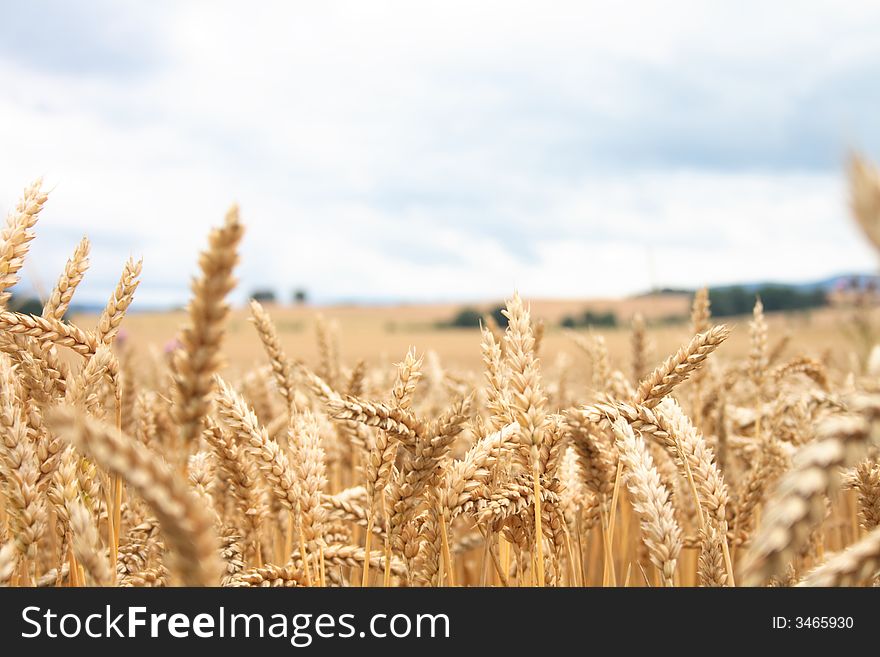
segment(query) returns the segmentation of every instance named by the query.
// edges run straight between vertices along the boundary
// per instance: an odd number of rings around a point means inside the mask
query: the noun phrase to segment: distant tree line
[[[761,298],[765,311],[795,311],[821,307],[828,304],[827,293],[820,288],[807,289],[783,285],[763,285],[756,288],[739,286],[709,288],[712,314],[718,317],[742,315],[751,313],[757,297]],[[471,306],[462,307],[450,320],[440,321],[435,325],[439,328],[476,328],[485,322],[486,315],[491,316],[501,328],[507,328],[507,319],[502,313],[504,306],[499,305],[486,312]],[[616,328],[621,324],[613,311],[586,310],[580,313],[563,316],[559,324],[563,328],[572,329],[591,328]],[[654,317],[649,323],[653,325],[673,325],[688,321],[688,314]]]
[[[275,290],[270,288],[257,288],[250,293],[250,298],[263,304],[273,304],[277,302],[277,295]],[[295,288],[291,294],[291,301],[297,305],[304,305],[308,300],[308,294],[306,290],[302,288]]]
[[[507,317],[503,315],[504,306],[500,305],[492,308],[487,314],[473,307],[467,306],[458,311],[454,317],[447,321],[442,321],[437,324],[438,328],[478,328],[481,324],[485,324],[485,317],[488,315],[496,322],[499,327],[506,328],[508,323]]]
[[[607,328],[613,328],[617,326],[618,322],[616,314],[612,311],[602,312],[596,312],[588,310],[578,315],[567,315],[561,320],[560,325],[564,328],[586,328],[590,327]]]
[[[792,286],[778,285],[764,285],[754,289],[748,289],[738,286],[719,288],[709,288],[709,294],[712,314],[719,317],[741,315],[750,313],[754,306],[756,298],[760,297],[766,312],[780,311],[790,311],[803,310],[825,306],[828,302],[826,292],[819,288],[806,290]]]
[[[498,305],[485,313],[473,307],[465,307],[460,310],[449,320],[437,323],[438,328],[475,328],[484,323],[487,316],[494,320],[501,329],[506,328],[508,324],[507,317],[503,315],[504,306]],[[612,328],[618,325],[617,317],[612,311],[604,312],[586,311],[580,314],[564,316],[559,325],[566,328],[599,327]]]
[[[24,297],[20,295],[13,294],[10,298],[7,304],[8,308],[17,312],[25,314],[37,315],[41,315],[43,311],[43,303],[38,299],[34,297]]]

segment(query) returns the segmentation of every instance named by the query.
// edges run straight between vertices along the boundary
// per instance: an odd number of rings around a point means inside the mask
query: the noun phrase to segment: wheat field
[[[388,330],[387,321],[414,322],[412,310],[368,321],[355,311],[265,308],[254,301],[245,311],[229,307],[244,225],[235,206],[207,239],[185,313],[126,317],[141,276],[141,262],[129,259],[103,313],[66,319],[73,295],[88,269],[89,241],[79,243],[38,316],[3,309],[0,317],[0,584],[15,586],[784,586],[871,586],[880,574],[880,348],[874,345],[876,318],[869,299],[845,311],[824,311],[810,320],[766,316],[758,298],[751,318],[728,325],[714,321],[706,289],[694,295],[688,327],[653,327],[638,313],[629,328],[608,333],[552,330],[550,306],[530,305],[514,292],[505,305],[506,328],[487,317],[481,330]],[[8,217],[0,246],[0,308],[7,306],[47,196],[37,180]],[[849,171],[852,214],[880,251],[880,175],[870,164],[854,157]]]

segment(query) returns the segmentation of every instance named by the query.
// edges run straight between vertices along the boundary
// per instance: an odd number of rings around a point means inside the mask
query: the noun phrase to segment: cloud
[[[94,75],[105,75],[113,77],[137,75],[160,64],[163,54],[149,37],[159,27],[157,14],[138,10],[135,4],[93,0],[87,3],[71,3],[60,0],[31,0],[25,3],[11,3],[4,7],[3,19],[0,23],[0,53],[5,58],[14,60],[32,69],[79,77]],[[149,3],[158,9],[159,3]]]
[[[32,280],[53,281],[82,232],[94,239],[93,268],[78,295],[89,301],[105,301],[128,254],[146,257],[139,298],[158,303],[182,303],[204,236],[236,199],[248,225],[238,298],[256,286],[307,287],[317,299],[383,298],[438,299],[501,297],[517,287],[526,294],[549,296],[617,295],[641,290],[652,284],[687,285],[761,279],[796,280],[875,266],[847,217],[839,164],[850,145],[880,154],[876,87],[880,9],[870,4],[817,2],[798,14],[750,1],[730,9],[700,2],[654,3],[554,2],[537,11],[527,3],[263,3],[223,2],[78,4],[38,3],[12,9],[0,35],[0,144],[0,206],[11,207],[20,188],[39,174],[54,186],[27,274]]]

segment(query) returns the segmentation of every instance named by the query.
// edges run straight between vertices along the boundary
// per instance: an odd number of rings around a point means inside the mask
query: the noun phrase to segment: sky
[[[243,2],[70,2],[0,2],[0,210],[9,211],[26,185],[40,175],[51,191],[25,271],[24,288],[50,288],[82,234],[92,239],[92,266],[76,296],[81,303],[106,302],[128,255],[145,258],[135,308],[185,303],[200,249],[231,203],[238,201],[246,228],[236,301],[258,288],[273,287],[283,299],[300,286],[318,302],[492,300],[518,291],[528,297],[614,297],[661,286],[690,287],[746,281],[808,281],[839,273],[874,270],[877,261],[849,218],[843,168],[850,149],[880,160],[880,3],[841,2],[494,2]]]

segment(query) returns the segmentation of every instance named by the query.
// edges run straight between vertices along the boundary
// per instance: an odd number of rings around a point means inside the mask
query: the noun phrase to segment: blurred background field
[[[399,361],[411,346],[421,353],[432,349],[446,367],[463,371],[480,370],[479,330],[472,328],[440,327],[463,309],[458,304],[406,305],[380,306],[268,306],[287,354],[312,364],[317,361],[316,318],[319,314],[338,329],[340,356],[349,367],[362,358],[368,365],[387,365]],[[589,361],[574,341],[573,334],[587,335],[592,331],[605,337],[613,365],[625,371],[631,352],[629,323],[634,313],[641,313],[647,321],[652,356],[659,362],[691,337],[687,316],[691,301],[690,294],[649,296],[616,301],[530,300],[535,319],[544,321],[545,329],[540,356],[547,367],[557,366],[560,354],[566,353],[574,367],[589,368]],[[864,360],[855,317],[866,317],[849,307],[835,306],[807,311],[767,313],[771,343],[790,336],[789,355],[797,355],[808,347],[809,353],[828,359],[828,364],[849,369],[854,357]],[[126,319],[123,335],[143,354],[146,349],[161,352],[170,347],[185,319],[185,312],[131,313]],[[235,308],[229,320],[225,351],[231,371],[240,373],[264,362],[263,348],[257,339],[246,308]],[[748,315],[718,319],[734,326],[733,334],[720,351],[726,358],[739,359],[749,352]],[[588,308],[599,314],[613,311],[619,325],[569,328],[559,325],[565,317],[580,314]],[[96,323],[97,315],[75,315],[72,320],[83,327]],[[488,313],[496,304],[472,306]],[[668,318],[681,316],[684,321],[672,322]]]

